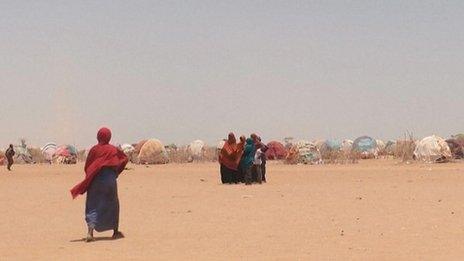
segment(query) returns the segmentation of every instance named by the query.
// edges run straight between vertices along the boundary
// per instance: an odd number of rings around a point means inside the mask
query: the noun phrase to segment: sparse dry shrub
[[[36,148],[28,148],[28,151],[32,158],[32,161],[36,163],[46,163],[47,161],[41,150],[42,149]]]
[[[182,147],[180,147],[176,149],[168,149],[167,151],[169,159],[169,162],[176,163],[200,162],[213,162],[217,161],[218,155],[218,149],[215,147],[205,147],[203,150],[202,156],[198,158],[193,158],[190,154],[186,146]]]
[[[77,158],[78,162],[85,162],[86,160],[86,150],[80,150],[79,152],[78,150]]]
[[[396,148],[394,153],[394,157],[402,160],[402,162],[411,161],[414,159],[414,151],[416,146],[414,138],[412,134],[413,133],[407,133],[404,140],[398,140],[396,144]]]
[[[346,152],[338,150],[336,151],[327,151],[322,154],[323,163],[326,164],[353,164],[358,163],[359,159],[363,158],[362,157],[361,153],[353,151],[349,152]]]
[[[189,162],[189,154],[186,148],[187,147],[181,147],[173,149],[168,149],[167,152],[169,160],[169,162],[174,163],[185,163]]]
[[[218,159],[218,154],[219,152],[217,148],[215,147],[207,147],[206,149],[205,147],[203,161],[208,162],[216,162]]]

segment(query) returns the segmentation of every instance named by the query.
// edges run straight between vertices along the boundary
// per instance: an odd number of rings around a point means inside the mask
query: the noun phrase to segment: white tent
[[[135,148],[130,144],[125,144],[121,145],[121,150],[127,155],[132,153],[135,152]]]
[[[346,153],[350,153],[352,150],[353,145],[353,141],[348,139],[346,139],[342,141],[341,146],[341,150]]]
[[[164,164],[169,162],[169,158],[167,154],[166,150],[162,143],[159,140],[155,139],[151,139],[147,141],[146,141],[141,148],[141,149],[138,156],[139,163],[144,164]]]
[[[437,162],[443,162],[448,160],[452,158],[451,151],[446,141],[442,138],[435,135],[432,135],[421,140],[417,145],[414,152],[414,157],[418,160],[430,163]]]
[[[188,145],[188,152],[190,157],[192,157],[192,159],[199,159],[203,158],[205,152],[206,146],[205,142],[201,140],[195,140]]]

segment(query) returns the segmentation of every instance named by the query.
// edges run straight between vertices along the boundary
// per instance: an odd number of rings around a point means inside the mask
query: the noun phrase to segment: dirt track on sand
[[[0,219],[0,260],[7,260],[155,260],[228,260],[247,259],[270,260],[399,260],[456,260],[464,258],[464,163],[454,163],[439,165],[412,164],[400,166],[391,160],[373,160],[354,165],[328,166],[291,166],[271,163],[268,168],[268,183],[264,185],[219,185],[217,164],[197,164],[150,166],[132,166],[119,179],[119,193],[121,205],[120,226],[127,238],[115,241],[105,240],[112,232],[95,234],[103,239],[90,244],[82,242],[86,229],[84,218],[85,196],[72,201],[68,190],[83,177],[82,166],[14,165],[14,172],[7,172],[4,166],[0,171],[0,204],[2,211]]]

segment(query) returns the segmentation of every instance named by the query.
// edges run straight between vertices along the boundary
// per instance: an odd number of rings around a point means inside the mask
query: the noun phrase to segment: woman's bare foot
[[[89,227],[88,228],[88,232],[87,236],[85,240],[86,243],[95,241],[95,238],[93,236],[93,228]]]
[[[86,244],[87,243],[95,241],[95,238],[93,236],[89,235],[88,235],[85,240]]]
[[[113,239],[120,239],[125,237],[123,233],[119,231],[114,231],[112,238]]]

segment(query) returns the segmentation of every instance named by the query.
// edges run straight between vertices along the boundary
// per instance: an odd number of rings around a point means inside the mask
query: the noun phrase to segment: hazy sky
[[[86,146],[94,143],[97,129],[103,125],[111,127],[114,134],[113,142],[134,142],[143,138],[156,137],[166,142],[186,143],[198,138],[214,143],[232,130],[239,134],[257,131],[267,140],[293,136],[297,138],[353,138],[365,134],[384,139],[401,137],[408,129],[419,137],[435,133],[444,136],[464,131],[464,85],[464,1],[286,1],[205,1],[100,1],[0,1],[0,145],[4,147],[8,143],[22,137],[39,146],[48,141]]]

